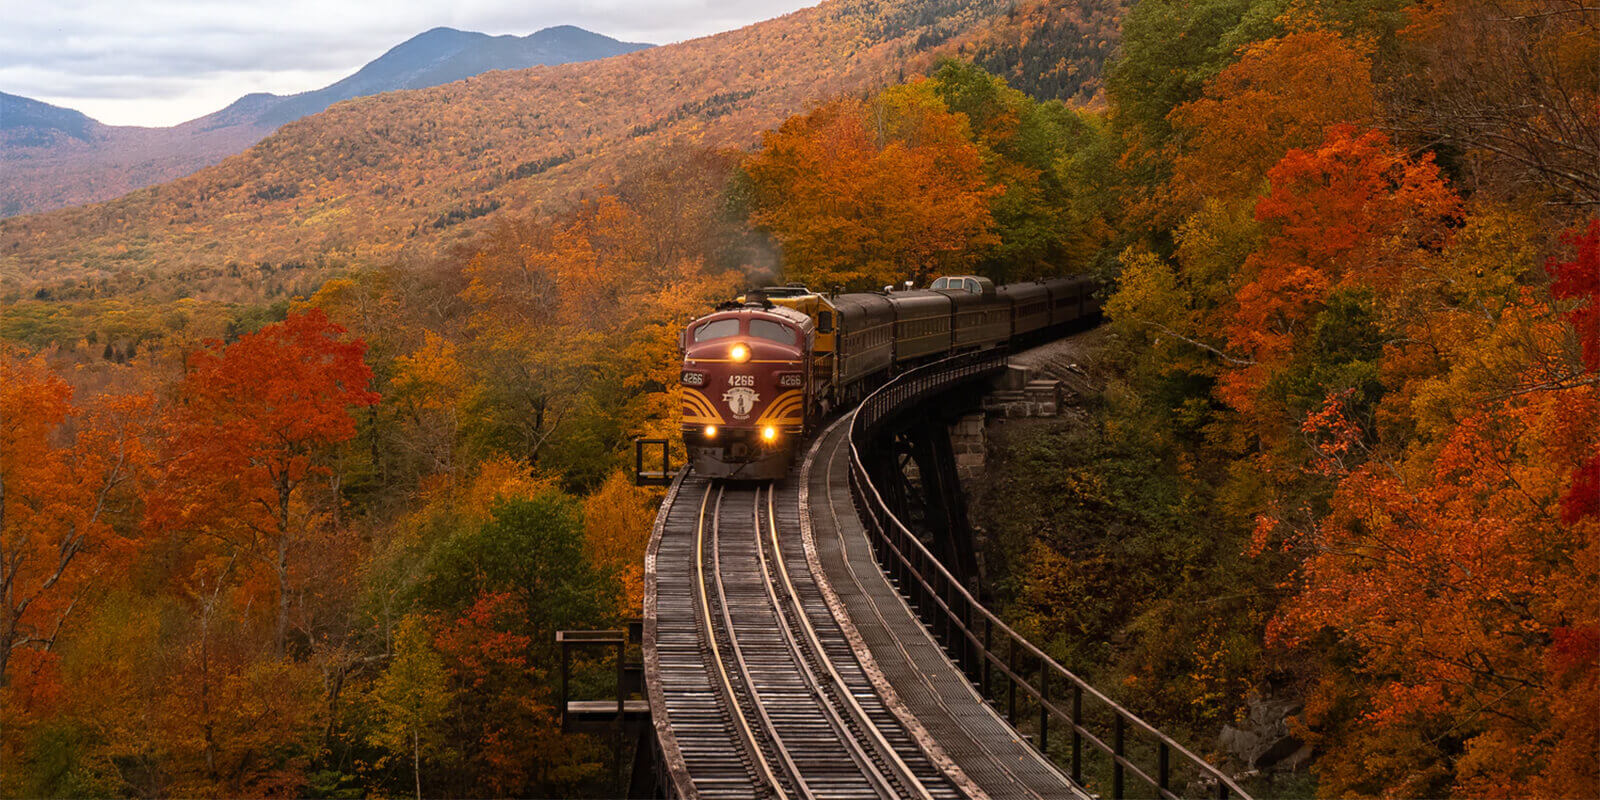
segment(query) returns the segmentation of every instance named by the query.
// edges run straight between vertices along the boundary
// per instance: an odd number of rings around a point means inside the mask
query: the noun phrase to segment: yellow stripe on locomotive
[[[767,408],[755,422],[756,426],[772,424],[793,427],[804,427],[804,398],[802,390],[791,390],[781,395],[769,404]]]
[[[682,405],[684,423],[694,425],[724,425],[724,419],[710,399],[700,391],[685,386]]]

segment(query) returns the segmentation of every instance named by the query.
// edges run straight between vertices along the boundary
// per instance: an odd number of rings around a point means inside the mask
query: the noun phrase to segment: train
[[[859,293],[820,293],[799,285],[773,286],[752,290],[688,324],[680,335],[683,439],[693,472],[710,478],[762,480],[784,479],[800,445],[822,420],[838,409],[851,406],[894,375],[912,367],[960,353],[996,347],[1018,348],[1056,336],[1069,325],[1099,314],[1098,284],[1089,277],[1057,278],[996,286],[989,278],[965,275],[939,277],[926,288]]]

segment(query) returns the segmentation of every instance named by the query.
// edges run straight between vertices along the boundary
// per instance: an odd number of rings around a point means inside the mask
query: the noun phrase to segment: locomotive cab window
[[[786,345],[793,345],[796,341],[795,332],[790,327],[774,321],[762,319],[750,319],[749,334],[754,337],[760,338]]]
[[[720,319],[703,324],[694,331],[693,340],[697,343],[735,336],[739,334],[739,319]]]

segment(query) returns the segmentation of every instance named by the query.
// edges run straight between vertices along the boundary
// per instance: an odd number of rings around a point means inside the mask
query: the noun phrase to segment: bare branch
[[[1174,338],[1214,354],[1228,363],[1240,366],[1249,366],[1257,363],[1254,359],[1244,358],[1233,356],[1215,347],[1194,339],[1182,335],[1162,324],[1148,321],[1140,321],[1145,325],[1157,329]]]

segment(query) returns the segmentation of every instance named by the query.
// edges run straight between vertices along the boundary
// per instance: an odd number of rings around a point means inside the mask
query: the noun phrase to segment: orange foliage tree
[[[1231,315],[1223,330],[1230,346],[1251,362],[1222,376],[1221,396],[1236,408],[1249,412],[1256,403],[1255,394],[1284,362],[1312,316],[1335,289],[1361,287],[1380,289],[1396,316],[1403,314],[1410,282],[1447,239],[1452,223],[1460,217],[1459,203],[1429,159],[1413,160],[1398,152],[1381,133],[1337,125],[1317,149],[1290,151],[1269,173],[1273,191],[1256,204],[1256,217],[1273,229],[1260,249],[1244,261]]]
[[[590,746],[580,738],[562,735],[546,681],[547,672],[530,658],[531,638],[520,630],[527,611],[510,593],[483,592],[435,636],[434,644],[443,657],[455,691],[455,721],[462,735],[480,745],[466,756],[480,780],[474,791],[483,796],[525,796],[567,792],[599,769]]]
[[[86,413],[72,406],[72,389],[48,367],[42,354],[27,359],[10,347],[0,347],[0,599],[0,688],[10,681],[12,656],[20,647],[48,651],[83,589],[130,554],[137,541],[113,521],[128,500],[127,490],[149,460],[142,437],[151,403],[147,397],[107,397]]]
[[[270,569],[276,594],[275,649],[280,657],[285,652],[293,587],[291,557],[313,535],[332,527],[320,515],[335,498],[318,510],[307,496],[306,483],[314,477],[330,475],[329,450],[357,433],[351,409],[374,404],[379,397],[367,388],[373,374],[363,361],[364,343],[342,339],[343,329],[327,320],[320,310],[291,316],[225,347],[219,343],[192,356],[168,433],[166,468],[157,491],[150,497],[152,523],[165,529],[205,533]]]
[[[931,276],[961,270],[975,261],[982,248],[996,243],[989,201],[999,190],[989,184],[965,115],[950,112],[925,81],[887,89],[871,101],[836,100],[765,135],[762,148],[745,166],[753,184],[755,204],[752,222],[772,232],[783,246],[786,276],[820,286],[878,287],[910,278],[924,284]]]
[[[1600,515],[1571,499],[1595,488],[1584,484],[1584,467],[1600,449],[1600,394],[1593,384],[1539,392],[1494,402],[1456,425],[1435,457],[1341,469],[1331,513],[1299,542],[1312,554],[1304,567],[1305,590],[1289,604],[1274,631],[1282,643],[1294,643],[1321,630],[1335,630],[1362,680],[1328,674],[1311,699],[1306,720],[1325,741],[1338,741],[1343,753],[1323,759],[1323,787],[1337,793],[1397,792],[1428,797],[1448,788],[1469,796],[1592,796],[1600,784],[1593,758],[1600,693],[1596,683],[1600,617],[1592,579],[1600,567]],[[1547,319],[1538,332],[1549,342],[1561,335]],[[1445,767],[1453,747],[1463,749],[1452,775]]]
[[[623,590],[623,612],[632,614],[643,607],[643,568],[645,551],[651,534],[655,513],[646,491],[635,487],[625,473],[615,472],[584,501],[585,534],[591,559],[600,567],[617,573]]]
[[[1254,194],[1267,172],[1289,149],[1318,146],[1329,126],[1369,121],[1377,111],[1371,76],[1371,64],[1364,47],[1330,30],[1307,30],[1249,46],[1238,60],[1205,85],[1205,96],[1176,108],[1169,116],[1183,142],[1173,161],[1171,211],[1193,208],[1207,197],[1246,197]]]

